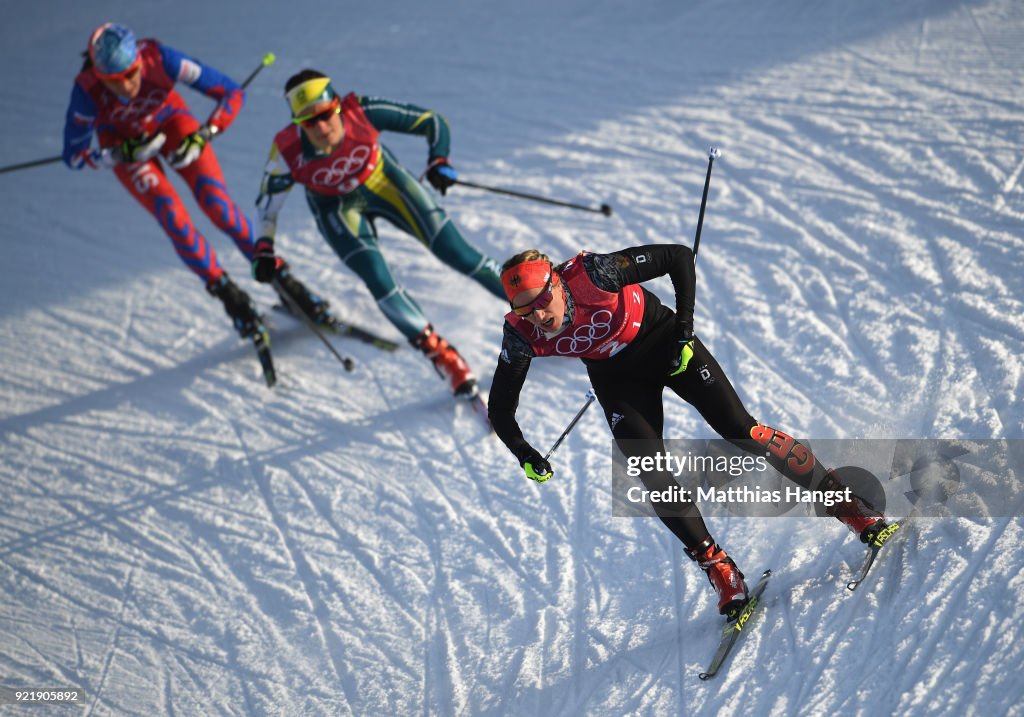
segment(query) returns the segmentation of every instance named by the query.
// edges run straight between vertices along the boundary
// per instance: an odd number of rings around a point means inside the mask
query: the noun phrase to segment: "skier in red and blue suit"
[[[158,220],[184,264],[205,282],[208,292],[224,301],[226,311],[243,337],[255,332],[261,321],[248,295],[228,278],[213,248],[199,231],[161,165],[161,158],[187,182],[201,209],[219,229],[227,234],[251,263],[254,251],[252,223],[229,195],[218,159],[208,142],[232,124],[244,102],[244,92],[235,81],[208,65],[154,39],[137,40],[129,27],[107,22],[91,34],[83,68],[75,78],[65,122],[63,160],[72,169],[111,167],[126,190]],[[290,276],[286,262],[279,260],[276,270],[280,283],[307,313],[322,318],[328,305]],[[203,125],[193,116],[183,98],[173,88],[180,81],[218,102],[216,107]]]

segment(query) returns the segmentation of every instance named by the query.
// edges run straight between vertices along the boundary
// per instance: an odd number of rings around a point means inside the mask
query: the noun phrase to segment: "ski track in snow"
[[[280,385],[266,391],[251,348],[234,337],[221,310],[181,268],[158,229],[110,178],[49,167],[0,176],[6,203],[6,279],[0,291],[0,488],[0,687],[81,687],[85,714],[620,715],[1024,714],[1021,519],[922,519],[906,531],[856,594],[844,590],[861,550],[841,526],[813,519],[709,518],[710,528],[750,576],[774,569],[757,626],[722,674],[706,684],[696,680],[718,642],[714,595],[668,532],[650,520],[611,518],[610,441],[596,406],[554,456],[555,477],[542,487],[525,481],[514,461],[408,346],[390,355],[354,341],[336,341],[358,366],[347,375],[301,324],[271,314]],[[60,0],[58,8],[18,8],[0,55],[27,74],[0,99],[0,145],[5,165],[56,152],[67,93],[86,31],[109,15],[239,76],[272,45],[280,61],[253,84],[244,113],[216,145],[232,194],[248,209],[271,135],[284,120],[278,87],[298,66],[321,66],[347,87],[437,108],[453,122],[453,162],[466,179],[614,209],[611,219],[459,188],[443,201],[468,238],[500,260],[532,245],[557,258],[644,243],[693,240],[708,146],[719,146],[699,255],[696,325],[756,417],[802,437],[1023,438],[1024,262],[1021,126],[1023,7],[1013,0],[758,4],[736,0],[690,7],[659,1],[624,7],[611,1],[466,5],[442,10],[399,1],[333,29],[296,22],[312,3],[202,6],[207,25],[195,27],[190,1],[172,18],[149,7],[104,0],[101,11]],[[382,223],[382,246],[400,279],[488,385],[500,340],[501,304]],[[324,247],[299,195],[281,215],[279,245],[302,279],[329,297],[343,317],[396,338],[367,293]],[[518,412],[525,435],[544,451],[582,403],[588,380],[578,362],[535,361]],[[273,292],[248,280],[243,259],[184,199],[228,269],[268,312]],[[695,412],[667,398],[666,436],[712,437]],[[383,136],[413,171],[423,160],[422,139]],[[667,300],[672,286],[661,279],[651,286]],[[206,100],[181,91],[198,113]]]

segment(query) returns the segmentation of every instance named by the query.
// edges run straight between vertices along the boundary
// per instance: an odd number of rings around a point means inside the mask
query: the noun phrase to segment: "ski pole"
[[[271,65],[275,62],[276,57],[272,51],[263,56],[261,62],[240,85],[241,89],[245,89],[263,68]]]
[[[62,161],[63,157],[59,155],[57,156],[11,165],[0,167],[0,174],[55,163]],[[240,85],[241,89],[245,89],[263,68],[273,64],[277,58],[272,52],[265,54],[260,63]]]
[[[601,204],[599,208],[564,201],[527,193],[510,190],[476,183],[458,179],[454,183],[459,185],[496,193],[531,200],[579,210],[602,214],[608,217],[612,216],[612,207],[607,204]]]
[[[263,56],[261,62],[240,85],[240,89],[245,90],[262,69],[274,63],[276,59],[274,53],[270,52]],[[208,142],[212,140],[216,133],[207,122],[202,125],[200,132],[204,140]]]
[[[712,146],[709,150],[708,164],[699,213],[698,221],[693,249],[694,258],[696,258],[698,250],[707,201],[712,168],[715,158],[721,156],[721,152],[716,148]]]
[[[324,344],[343,366],[346,371],[352,371],[354,367],[354,363],[352,359],[348,357],[343,357],[335,348],[316,325],[297,304],[293,298],[285,291],[276,278],[273,278],[272,284],[277,292],[285,301],[290,311],[294,314],[300,317],[303,322]]]
[[[550,457],[572,430],[585,412],[596,398],[594,390],[591,387],[586,394],[586,402],[577,413],[544,457],[545,462]]]
[[[63,157],[58,155],[56,156],[22,163],[0,167],[0,174],[19,170],[58,162],[62,161]]]

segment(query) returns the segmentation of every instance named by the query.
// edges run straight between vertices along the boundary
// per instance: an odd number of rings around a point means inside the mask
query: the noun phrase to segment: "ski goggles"
[[[332,116],[340,114],[341,104],[339,99],[335,96],[327,107],[319,111],[292,118],[293,123],[309,128],[321,122],[325,122],[331,119]]]
[[[512,310],[517,316],[525,318],[538,309],[543,309],[549,305],[552,301],[554,296],[553,279],[556,275],[552,273],[542,290],[534,299],[525,305],[517,307],[510,304]]]

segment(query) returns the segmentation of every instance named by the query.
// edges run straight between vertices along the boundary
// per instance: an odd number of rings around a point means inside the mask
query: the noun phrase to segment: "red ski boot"
[[[705,571],[710,582],[718,595],[718,611],[729,620],[735,619],[748,601],[748,593],[743,574],[732,559],[710,537],[693,551],[686,550],[687,555],[696,562],[701,569]]]
[[[454,347],[436,333],[432,326],[428,326],[417,338],[412,341],[413,346],[423,352],[432,362],[439,375],[449,380],[454,394],[458,396],[473,396],[477,391],[477,385],[476,380],[465,361]]]
[[[865,544],[872,544],[877,535],[883,531],[888,526],[883,515],[879,512],[866,500],[851,492],[852,500],[838,503],[831,507],[826,509],[827,513],[835,517],[846,526]],[[832,471],[828,471],[825,481],[825,490],[843,490],[845,487]]]
[[[876,511],[865,501],[855,495],[852,501],[838,504],[831,509],[831,514],[850,529],[863,543],[871,545],[879,534],[887,528],[888,524],[882,515]]]

